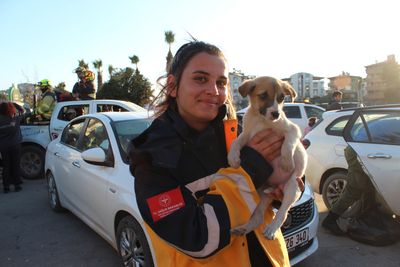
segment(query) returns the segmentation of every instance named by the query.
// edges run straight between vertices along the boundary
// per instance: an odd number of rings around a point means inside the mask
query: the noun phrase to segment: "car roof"
[[[86,117],[102,119],[107,118],[115,122],[118,121],[122,121],[136,119],[145,119],[150,118],[151,120],[151,113],[147,112],[148,111],[142,112],[132,111],[134,112],[105,112],[88,114],[80,116],[73,120],[79,119],[86,118]]]
[[[72,105],[76,104],[77,105],[88,104],[92,103],[110,105],[125,104],[125,105],[130,107],[135,110],[139,111],[143,111],[146,110],[146,109],[132,102],[122,100],[108,99],[95,99],[93,100],[78,100],[68,101],[68,105]],[[63,102],[59,102],[56,104],[64,105],[65,101],[61,101]]]
[[[323,116],[324,119],[328,117],[333,116],[339,117],[339,116],[352,114],[354,111],[359,110],[382,109],[381,110],[394,108],[396,109],[400,109],[400,104],[388,104],[384,105],[368,106],[363,107],[359,107],[347,108],[339,110],[324,111]]]

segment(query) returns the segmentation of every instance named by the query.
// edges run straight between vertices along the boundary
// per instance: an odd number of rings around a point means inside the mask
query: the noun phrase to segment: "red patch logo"
[[[179,187],[178,188],[162,193],[147,199],[147,202],[150,209],[153,220],[155,222],[165,217],[179,209],[185,206],[182,194]]]

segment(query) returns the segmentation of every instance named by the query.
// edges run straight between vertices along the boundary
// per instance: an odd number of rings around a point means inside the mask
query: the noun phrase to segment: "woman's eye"
[[[225,81],[217,81],[217,86],[220,88],[225,88],[227,84],[227,82]]]
[[[199,77],[195,77],[194,79],[199,82],[203,83],[207,81],[206,77],[201,77],[203,76]]]

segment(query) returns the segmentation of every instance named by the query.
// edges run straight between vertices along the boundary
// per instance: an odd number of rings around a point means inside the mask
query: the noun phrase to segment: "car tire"
[[[131,216],[127,216],[122,219],[119,223],[117,229],[117,244],[118,250],[123,266],[140,266],[153,267],[154,265],[150,248],[147,239],[143,230],[139,223]]]
[[[330,209],[334,203],[338,200],[344,189],[347,183],[347,176],[346,172],[340,171],[332,174],[328,176],[326,180],[324,181],[322,189],[322,194],[323,200],[327,208]]]
[[[39,179],[43,179],[44,175],[45,149],[35,146],[24,146],[22,147],[20,164],[21,174],[22,177],[28,180]]]
[[[62,206],[60,202],[58,191],[54,177],[52,173],[50,171],[46,176],[47,180],[48,194],[48,198],[51,209],[56,212],[61,212],[65,210]]]

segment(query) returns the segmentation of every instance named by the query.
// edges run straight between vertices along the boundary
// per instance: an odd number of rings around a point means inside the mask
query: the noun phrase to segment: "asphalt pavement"
[[[120,266],[118,254],[110,245],[70,212],[54,213],[50,208],[47,201],[47,191],[45,179],[33,181],[25,181],[22,192],[11,192],[7,194],[3,194],[1,186],[0,197],[0,267],[9,267],[29,266],[33,267],[52,266],[89,266],[103,267]],[[365,266],[400,267],[400,242],[390,246],[380,247],[375,247],[362,244],[345,237],[334,237],[320,228],[318,233],[319,243],[319,249],[296,267],[350,267]],[[320,196],[316,195],[321,221],[326,215],[326,208]]]

